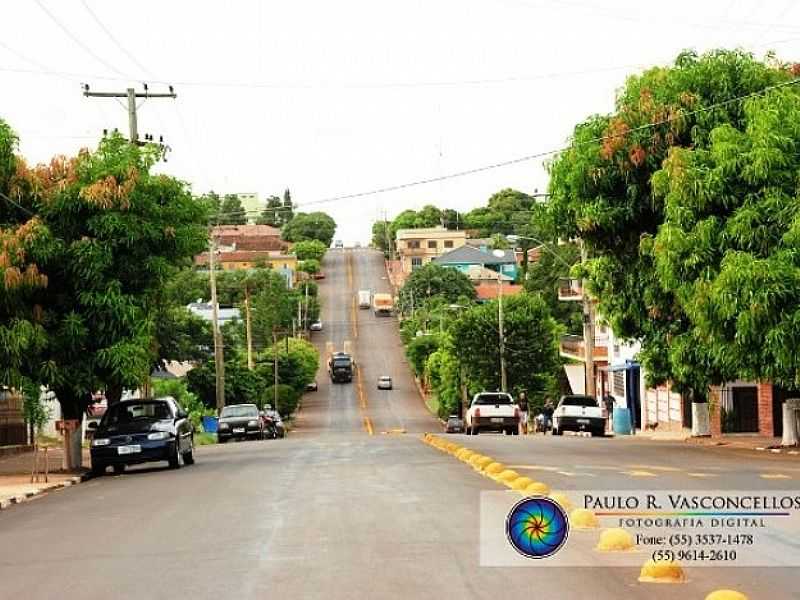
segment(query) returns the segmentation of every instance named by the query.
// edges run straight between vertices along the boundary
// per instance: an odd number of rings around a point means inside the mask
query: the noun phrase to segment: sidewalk
[[[21,453],[0,459],[0,509],[5,509],[10,505],[22,502],[47,491],[79,483],[86,477],[88,470],[84,469],[78,472],[66,472],[62,469],[63,451],[60,447],[50,447],[47,452],[48,472],[47,482],[44,481],[44,461],[40,450],[39,465],[39,481],[30,482],[34,455],[33,451]],[[83,460],[85,465],[89,464],[89,450],[83,449]]]
[[[688,438],[686,442],[698,445],[720,447],[728,446],[732,448],[747,449],[755,451],[787,454],[794,455],[800,455],[800,447],[781,447],[781,438],[755,435],[725,435],[721,437]]]

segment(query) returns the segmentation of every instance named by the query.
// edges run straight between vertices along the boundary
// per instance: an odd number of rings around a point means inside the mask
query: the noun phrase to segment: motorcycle
[[[546,434],[548,430],[552,429],[552,422],[551,418],[547,416],[543,413],[538,413],[534,419],[534,432]]]

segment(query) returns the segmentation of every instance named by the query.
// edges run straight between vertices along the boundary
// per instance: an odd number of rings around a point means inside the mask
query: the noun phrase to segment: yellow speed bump
[[[499,482],[510,482],[518,478],[519,474],[515,471],[510,469],[506,469],[499,473],[495,478]]]
[[[485,467],[484,472],[489,476],[493,476],[498,474],[505,470],[505,466],[501,463],[493,462]]]
[[[622,528],[612,528],[602,531],[596,550],[604,552],[617,552],[634,550],[634,540],[631,534]]]
[[[446,451],[452,454],[453,454],[462,448],[453,442],[449,442],[445,444]]]
[[[543,483],[534,481],[528,485],[525,489],[526,494],[532,495],[547,496],[550,492],[550,487]]]
[[[712,592],[705,597],[705,600],[748,600],[748,597],[744,594],[737,591],[726,589],[720,589]]]
[[[646,562],[641,569],[639,579],[640,582],[657,583],[681,583],[686,581],[686,577],[682,567],[678,562],[667,560],[663,560],[655,561],[651,559]]]
[[[588,509],[580,508],[572,510],[569,514],[569,519],[570,527],[574,529],[593,529],[599,527],[599,521],[594,512]]]
[[[455,457],[461,460],[463,460],[465,455],[472,452],[470,450],[464,447],[463,447],[455,453]]]
[[[549,498],[554,501],[562,507],[564,511],[568,513],[572,512],[573,508],[573,504],[567,495],[559,492],[556,492],[549,495]]]
[[[510,485],[511,488],[518,491],[522,491],[526,490],[529,485],[533,483],[533,480],[527,477],[519,477],[512,481]]]
[[[477,460],[473,462],[473,467],[478,471],[483,471],[487,467],[494,462],[492,458],[485,456],[480,456]]]
[[[472,451],[468,449],[467,451],[463,453],[458,457],[461,461],[466,462],[467,462],[476,454]]]
[[[464,461],[467,462],[472,466],[474,467],[481,458],[485,458],[483,456],[477,453],[473,453],[469,458]]]

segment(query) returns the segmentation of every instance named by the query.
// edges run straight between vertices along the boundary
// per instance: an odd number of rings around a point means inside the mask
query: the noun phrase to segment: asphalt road
[[[159,467],[133,469],[121,476],[106,476],[0,512],[0,598],[311,598],[683,598],[701,598],[718,587],[733,587],[749,593],[750,598],[796,598],[797,571],[786,569],[693,569],[688,583],[676,585],[638,583],[638,568],[597,568],[589,551],[584,568],[480,568],[478,515],[481,492],[502,489],[452,458],[421,443],[419,432],[439,429],[419,398],[405,362],[393,320],[377,317],[352,305],[358,288],[388,289],[379,253],[364,251],[330,251],[323,264],[327,277],[321,284],[325,329],[314,336],[320,348],[352,342],[361,374],[361,383],[330,385],[321,368],[318,392],[306,395],[294,430],[286,440],[238,443],[198,448],[196,465],[175,472]],[[527,466],[555,487],[576,489],[585,483],[608,489],[634,481],[637,486],[689,484],[719,487],[741,470],[746,478],[736,485],[790,486],[800,478],[792,463],[752,462],[734,454],[629,440],[479,436],[453,438],[511,464]],[[382,374],[394,376],[395,390],[377,392],[374,381]],[[775,468],[790,479],[763,479],[757,475]],[[717,478],[690,477],[687,468],[719,473]],[[650,471],[656,476],[637,476],[623,471]],[[680,476],[659,466],[681,468]]]

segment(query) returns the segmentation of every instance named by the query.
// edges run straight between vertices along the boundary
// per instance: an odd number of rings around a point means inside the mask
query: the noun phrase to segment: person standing
[[[519,393],[517,404],[519,411],[519,430],[522,435],[527,435],[528,431],[528,411],[529,407],[527,395],[525,391]]]
[[[608,431],[613,433],[613,411],[615,402],[613,396],[606,394],[603,400],[606,412],[607,426]]]

